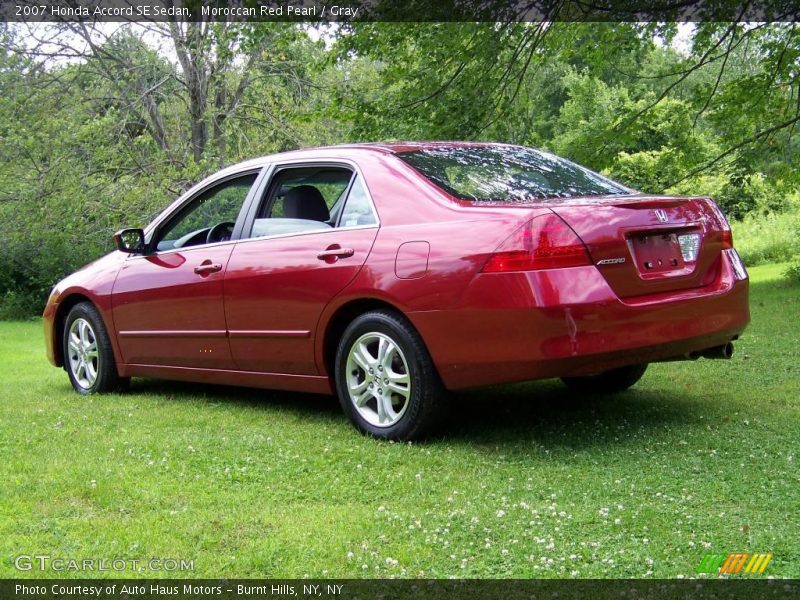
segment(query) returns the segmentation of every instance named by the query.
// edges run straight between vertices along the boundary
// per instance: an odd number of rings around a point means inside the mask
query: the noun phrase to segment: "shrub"
[[[666,192],[670,194],[711,196],[721,207],[730,220],[743,220],[749,215],[761,215],[791,210],[796,206],[797,192],[790,189],[782,182],[772,182],[766,179],[763,174],[757,173],[744,176],[732,175],[724,172],[711,175],[704,175],[692,178],[670,188]]]
[[[38,239],[30,234],[5,237],[0,268],[0,319],[17,319],[34,317],[41,314],[51,288],[57,281],[103,253],[107,248],[88,242],[78,244],[65,233],[54,231]]]
[[[778,185],[768,182],[760,172],[742,177],[733,176],[720,191],[716,199],[725,212],[732,218],[741,219],[750,214],[757,213],[763,214],[780,211],[786,208],[786,192]]]
[[[788,267],[785,272],[785,276],[793,283],[800,284],[800,254],[798,254],[793,260]]]
[[[669,182],[678,178],[681,171],[681,163],[683,158],[681,152],[673,148],[662,148],[664,149],[630,153],[623,151],[618,154],[611,168],[605,172],[612,178],[621,182],[635,189],[648,193],[659,193]]]
[[[788,212],[766,214],[752,214],[739,221],[732,221],[732,227],[735,246],[747,264],[751,266],[768,262],[778,262],[787,261],[800,254],[800,209],[795,209]]]

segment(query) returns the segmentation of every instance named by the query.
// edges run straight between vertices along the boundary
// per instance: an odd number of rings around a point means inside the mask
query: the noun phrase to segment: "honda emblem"
[[[661,209],[655,209],[655,214],[659,222],[664,223],[668,221],[668,219],[667,215],[665,211]]]

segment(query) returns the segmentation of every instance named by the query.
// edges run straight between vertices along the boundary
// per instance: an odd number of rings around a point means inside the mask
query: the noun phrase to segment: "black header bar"
[[[765,22],[796,21],[800,12],[800,0],[219,0],[0,0],[0,20],[8,22],[74,22],[209,21],[343,23],[355,21],[426,22],[500,22],[585,21],[621,22],[669,22],[714,21]]]

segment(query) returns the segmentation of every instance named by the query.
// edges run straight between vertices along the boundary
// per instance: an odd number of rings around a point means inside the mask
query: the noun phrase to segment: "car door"
[[[259,372],[310,375],[319,374],[314,358],[314,333],[323,309],[356,275],[365,262],[378,232],[378,218],[362,177],[351,166],[306,165],[277,167],[258,208],[246,229],[251,237],[237,242],[230,259],[225,278],[225,310],[233,359],[239,369]]]
[[[245,212],[243,208],[254,187],[259,172],[249,172],[224,179],[201,190],[160,223],[148,243],[148,251],[143,255],[132,255],[126,260],[117,277],[112,294],[113,319],[121,353],[126,364],[192,368],[235,369],[228,342],[223,301],[223,281],[225,269],[234,246],[234,231],[241,228]]]

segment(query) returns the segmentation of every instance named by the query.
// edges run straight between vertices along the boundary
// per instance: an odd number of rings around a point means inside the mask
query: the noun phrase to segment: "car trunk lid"
[[[711,283],[719,269],[721,250],[730,245],[730,229],[719,208],[709,198],[686,198],[634,195],[599,199],[575,199],[565,202],[551,204],[550,208],[570,226],[585,243],[593,262],[619,297],[624,298],[700,287]]]

